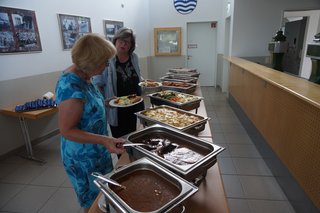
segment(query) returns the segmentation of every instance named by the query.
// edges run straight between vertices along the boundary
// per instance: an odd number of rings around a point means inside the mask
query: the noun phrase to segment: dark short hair
[[[133,30],[125,27],[121,28],[115,33],[115,34],[113,38],[113,41],[112,41],[115,46],[117,40],[120,39],[130,38],[131,42],[131,46],[128,52],[130,53],[128,54],[132,54],[134,52],[136,44],[135,39],[135,33],[134,35]]]

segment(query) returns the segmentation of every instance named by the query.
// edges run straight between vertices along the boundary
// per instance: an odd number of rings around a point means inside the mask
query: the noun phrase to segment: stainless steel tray
[[[171,90],[180,92],[190,94],[194,92],[195,92],[197,85],[197,84],[190,83],[186,83],[191,85],[187,87],[172,86],[164,85],[164,84],[166,81],[164,81],[162,83],[162,89],[165,90]],[[172,81],[168,81],[166,82],[174,82]],[[182,83],[180,82],[175,82],[178,83]],[[185,83],[187,82],[182,82]]]
[[[152,126],[151,126],[135,132],[128,135],[127,140],[130,143],[137,143],[143,141],[149,137],[158,137],[168,138],[179,145],[188,147],[192,150],[197,150],[197,152],[202,153],[203,157],[196,162],[192,164],[186,165],[177,165],[160,156],[156,154],[144,147],[140,147],[135,146],[130,148],[128,152],[136,158],[147,157],[154,160],[158,163],[164,166],[180,176],[185,179],[194,183],[194,184],[198,184],[198,181],[204,178],[206,174],[207,170],[215,164],[217,160],[216,158],[218,154],[222,152],[225,148],[219,146],[212,143],[169,127],[163,126],[157,124]]]
[[[170,90],[165,90],[163,91],[162,91],[154,93],[147,95],[150,99],[150,103],[153,105],[158,105],[156,106],[162,105],[166,105],[189,111],[195,109],[199,108],[201,100],[204,98],[202,97],[197,96]],[[183,103],[174,102],[160,97],[163,93],[173,93],[178,95],[182,95],[187,97],[191,97],[195,99],[194,100]]]
[[[198,80],[199,79],[195,77],[183,76],[177,76],[167,75],[160,78],[161,81],[174,81],[183,82],[194,83],[196,84]]]
[[[197,192],[198,188],[159,164],[152,160],[147,158],[142,158],[127,165],[118,169],[110,174],[104,176],[114,180],[118,180],[123,177],[129,176],[134,172],[144,170],[150,171],[155,174],[160,178],[165,180],[173,185],[178,188],[180,192],[179,195],[174,198],[158,209],[149,213],[168,212],[175,207],[192,195]],[[107,201],[113,206],[117,212],[127,213],[139,213],[139,211],[133,209],[122,199],[117,195],[107,183],[103,183],[97,180],[94,180],[94,183],[98,186],[105,196]],[[143,190],[141,190],[141,196],[143,196]]]
[[[207,117],[205,117],[176,108],[164,105],[160,105],[162,106],[159,106],[147,109],[144,110],[136,113],[136,114],[139,119],[141,124],[146,127],[146,126],[150,126],[156,124],[158,124],[170,127],[187,133],[196,135],[197,134],[205,129],[205,126],[206,122],[210,119]],[[145,115],[145,113],[151,110],[155,110],[156,109],[167,109],[176,111],[176,112],[184,114],[188,116],[193,116],[199,118],[200,120],[192,124],[188,125],[184,127],[179,127],[165,123],[155,119],[149,117]]]
[[[171,68],[170,67],[169,72],[178,73],[186,73],[186,72],[188,73],[197,72],[197,69],[191,68]]]
[[[200,73],[198,72],[173,72],[172,70],[168,70],[170,71],[166,73],[166,75],[171,76],[186,77],[194,77],[198,78],[200,75]]]

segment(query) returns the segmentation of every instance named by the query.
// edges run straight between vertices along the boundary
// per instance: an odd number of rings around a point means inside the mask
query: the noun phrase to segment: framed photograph
[[[0,53],[16,53],[25,52],[42,51],[42,45],[41,47],[40,37],[37,24],[36,19],[35,11],[21,9],[2,7],[0,7]]]
[[[92,32],[90,18],[88,17],[70,15],[62,14],[58,14],[58,17],[61,35],[63,48],[65,50],[71,49],[77,40],[84,35]]]
[[[154,28],[154,50],[155,56],[180,56],[181,54],[181,28],[179,27],[172,27],[168,28]]]
[[[117,31],[118,30],[124,26],[124,23],[121,21],[104,20],[103,21],[104,32],[107,39],[112,42],[114,36]]]

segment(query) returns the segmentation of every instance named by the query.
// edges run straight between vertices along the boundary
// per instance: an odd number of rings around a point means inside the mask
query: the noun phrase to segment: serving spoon
[[[123,189],[126,189],[126,186],[122,185],[119,183],[111,179],[104,177],[101,173],[97,172],[93,172],[92,174],[91,172],[91,175],[99,179],[109,183],[117,186]]]
[[[123,147],[138,146],[145,146],[151,148],[156,148],[157,146],[156,145],[152,145],[143,143],[125,143],[127,144],[123,144],[122,143]]]

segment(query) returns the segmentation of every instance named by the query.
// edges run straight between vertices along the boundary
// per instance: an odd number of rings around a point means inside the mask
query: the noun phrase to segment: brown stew
[[[180,189],[172,183],[167,180],[161,176],[154,172],[149,170],[137,170],[123,177],[121,177],[116,181],[127,187],[124,189],[114,186],[110,186],[111,189],[128,205],[133,209],[137,211],[144,212],[154,211],[161,208],[180,194]]]

